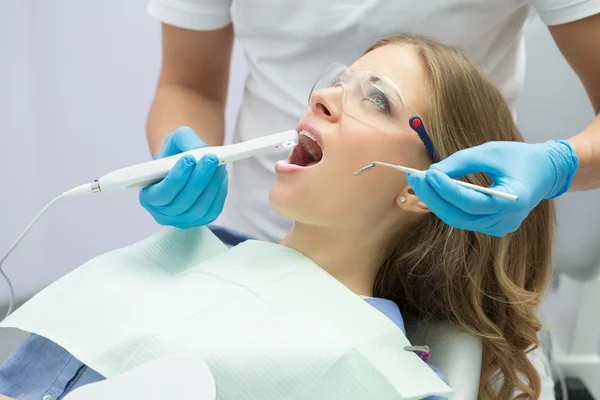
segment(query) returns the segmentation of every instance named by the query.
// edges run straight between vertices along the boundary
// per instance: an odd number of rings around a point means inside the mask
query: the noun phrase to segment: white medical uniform
[[[600,12],[600,0],[429,0],[421,1],[399,0],[150,0],[148,10],[151,15],[164,23],[194,30],[214,30],[233,23],[236,39],[244,50],[249,70],[244,92],[244,97],[234,133],[234,141],[242,141],[294,128],[307,108],[307,97],[315,79],[332,62],[353,63],[369,45],[377,40],[395,33],[407,32],[426,35],[460,48],[481,64],[512,105],[522,90],[524,75],[524,24],[534,8],[545,24],[552,25],[574,21]],[[291,222],[276,215],[269,206],[268,197],[269,188],[274,178],[274,164],[278,156],[268,155],[231,164],[229,179],[229,192],[222,220],[227,226],[264,240],[278,241],[291,226]]]

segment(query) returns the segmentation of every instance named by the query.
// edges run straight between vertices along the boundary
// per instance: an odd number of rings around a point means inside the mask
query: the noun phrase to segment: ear
[[[424,214],[431,212],[427,206],[418,198],[413,190],[409,185],[405,185],[401,190],[396,199],[396,203],[398,207],[405,211]]]

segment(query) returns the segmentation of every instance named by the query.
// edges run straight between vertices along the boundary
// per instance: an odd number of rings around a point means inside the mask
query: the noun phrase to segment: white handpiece
[[[130,189],[137,189],[149,186],[162,180],[169,172],[180,158],[186,155],[192,155],[198,162],[205,154],[215,154],[219,159],[219,165],[255,156],[262,153],[292,147],[296,142],[299,134],[294,130],[290,130],[268,136],[230,145],[199,148],[168,157],[131,166],[116,170],[105,175],[93,182],[79,186],[64,193],[63,197],[79,196],[92,193]]]

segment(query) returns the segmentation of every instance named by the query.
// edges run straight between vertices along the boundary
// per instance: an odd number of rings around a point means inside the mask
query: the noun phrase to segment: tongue
[[[318,159],[322,158],[322,150],[320,146],[315,142],[311,140],[312,141],[309,141],[307,145],[313,153],[317,155],[317,157],[313,157],[312,155],[309,156],[313,159]]]

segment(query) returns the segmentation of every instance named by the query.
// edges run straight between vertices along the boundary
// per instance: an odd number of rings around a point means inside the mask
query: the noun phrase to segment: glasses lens
[[[404,127],[410,117],[410,113],[404,103],[398,89],[394,83],[385,78],[377,76],[367,71],[359,71],[350,78],[347,83],[347,88],[346,99],[343,105],[344,112],[352,116],[381,130],[389,132],[402,131],[401,127]]]
[[[351,71],[347,66],[340,64],[333,64],[318,78],[309,95],[309,106],[311,106],[311,100],[314,93],[320,90],[343,85],[345,89],[345,95],[342,102],[342,109],[346,114],[379,130],[390,132],[398,132],[405,131],[410,117],[416,114],[409,103],[404,100],[396,84],[387,78],[378,76],[371,71]]]

